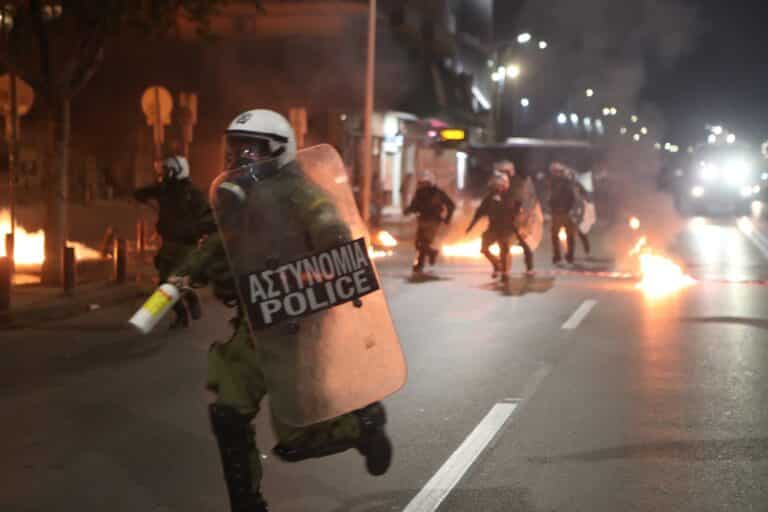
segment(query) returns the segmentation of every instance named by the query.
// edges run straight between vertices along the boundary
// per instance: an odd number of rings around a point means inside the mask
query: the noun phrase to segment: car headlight
[[[700,186],[696,186],[691,189],[691,195],[696,198],[701,198],[704,194],[704,188]]]
[[[705,181],[713,181],[718,177],[719,173],[719,169],[715,164],[702,162],[701,178]]]
[[[728,183],[733,186],[743,186],[749,176],[751,169],[749,164],[743,160],[734,160],[728,163],[726,177]]]

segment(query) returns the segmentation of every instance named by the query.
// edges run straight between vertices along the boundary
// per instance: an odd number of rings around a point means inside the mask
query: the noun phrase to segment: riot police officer
[[[181,285],[186,281],[210,283],[216,296],[227,305],[238,309],[233,322],[234,330],[228,341],[214,344],[209,353],[207,387],[217,395],[209,410],[211,425],[219,446],[232,512],[255,512],[268,510],[260,488],[262,470],[259,450],[255,443],[251,422],[258,412],[263,398],[269,393],[272,406],[272,424],[279,441],[272,452],[283,461],[294,462],[355,449],[365,457],[367,471],[374,475],[384,474],[390,466],[393,448],[385,430],[386,416],[383,405],[377,402],[345,414],[303,427],[291,426],[276,414],[278,397],[272,385],[289,385],[304,368],[288,367],[275,374],[273,366],[277,351],[301,345],[296,335],[302,328],[300,322],[254,332],[238,291],[237,270],[232,259],[240,244],[247,244],[249,250],[270,254],[274,247],[248,242],[247,238],[236,239],[249,228],[226,217],[253,203],[253,197],[274,201],[274,210],[264,210],[254,220],[277,228],[265,234],[279,247],[288,231],[295,232],[304,244],[318,250],[330,246],[348,236],[348,228],[327,195],[303,176],[297,158],[295,137],[292,127],[283,116],[269,110],[255,110],[240,114],[227,129],[227,169],[236,177],[222,181],[214,188],[218,203],[215,208],[219,231],[209,237],[176,271],[171,281]],[[306,382],[294,382],[294,386],[307,386]]]
[[[570,214],[576,205],[577,196],[574,182],[570,177],[567,168],[559,162],[553,162],[550,166],[549,193],[549,205],[551,217],[551,237],[553,249],[553,264],[559,264],[562,260],[562,256],[559,237],[560,230],[565,230],[567,248],[565,258],[570,265],[574,262],[575,238],[576,226]]]
[[[510,192],[510,176],[505,172],[496,171],[489,184],[489,192],[476,211],[467,231],[468,234],[483,217],[488,217],[489,222],[487,230],[482,234],[482,252],[492,265],[493,269],[492,278],[500,277],[505,281],[509,279],[510,249],[512,237],[515,236],[525,251],[526,256],[525,260],[527,272],[531,273],[533,269],[532,253],[525,242],[516,225],[516,219],[521,209],[521,201]],[[491,247],[496,243],[500,250],[500,257],[496,257],[491,251]]]
[[[428,260],[430,265],[434,265],[439,252],[433,245],[439,228],[442,223],[449,224],[452,218],[455,208],[455,204],[447,194],[437,186],[434,174],[429,171],[425,171],[419,177],[417,184],[417,190],[411,203],[405,210],[404,214],[419,214],[415,244],[417,255],[413,267],[413,273],[421,273]]]
[[[165,282],[175,267],[181,264],[184,260],[196,247],[199,240],[216,229],[213,217],[205,196],[191,181],[189,163],[184,156],[174,155],[156,163],[155,168],[157,183],[139,189],[134,192],[134,198],[144,204],[152,200],[157,201],[158,209],[157,231],[162,239],[162,244],[154,259],[160,282]],[[190,309],[195,317],[199,316],[200,305],[194,292],[185,292],[183,301],[179,301],[174,307],[176,317],[171,328],[185,327],[189,326],[189,317],[185,303]]]

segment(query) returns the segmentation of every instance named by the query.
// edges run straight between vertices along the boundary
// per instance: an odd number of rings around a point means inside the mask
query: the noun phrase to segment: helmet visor
[[[236,169],[253,165],[273,158],[269,141],[267,139],[239,136],[229,136],[227,139],[226,162],[226,170],[230,171]]]

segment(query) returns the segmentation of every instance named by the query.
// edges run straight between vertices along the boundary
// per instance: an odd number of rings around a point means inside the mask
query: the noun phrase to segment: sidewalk
[[[124,283],[118,284],[104,279],[94,282],[78,284],[70,295],[65,295],[62,288],[42,286],[38,283],[24,283],[31,280],[22,275],[11,289],[11,306],[9,311],[0,312],[0,329],[14,329],[35,326],[45,322],[60,320],[84,314],[99,309],[149,295],[155,286],[154,280],[155,272],[147,260],[140,264],[135,261],[129,266],[130,272]]]

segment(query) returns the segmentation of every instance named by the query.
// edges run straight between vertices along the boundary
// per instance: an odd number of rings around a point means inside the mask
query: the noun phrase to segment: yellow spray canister
[[[133,316],[128,322],[144,334],[148,334],[174,305],[181,298],[181,293],[178,288],[168,283],[164,283],[159,287]]]

